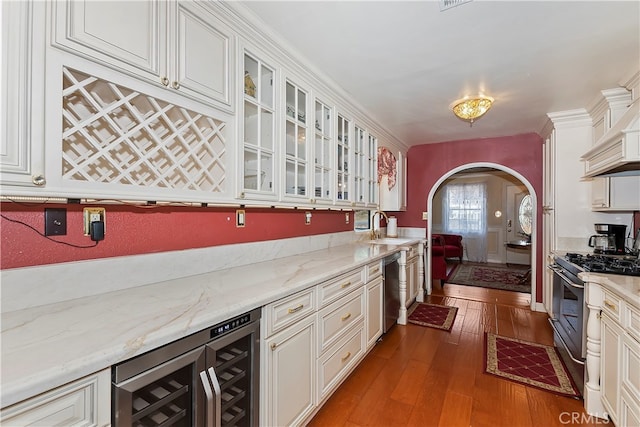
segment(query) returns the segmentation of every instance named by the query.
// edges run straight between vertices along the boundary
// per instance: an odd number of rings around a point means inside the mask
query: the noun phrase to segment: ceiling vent
[[[460,5],[466,3],[473,1],[471,0],[441,0],[439,1],[440,7],[440,11],[444,11]]]

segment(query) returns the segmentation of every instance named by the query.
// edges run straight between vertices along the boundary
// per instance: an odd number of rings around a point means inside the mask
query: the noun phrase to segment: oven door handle
[[[548,268],[550,269],[562,279],[566,282],[571,286],[575,288],[582,289],[584,289],[584,285],[579,284],[574,282],[569,278],[565,275],[563,274],[564,270],[561,268],[553,265],[549,265]]]
[[[584,366],[585,362],[581,360],[577,360],[572,354],[564,340],[555,325],[555,320],[551,318],[547,318],[552,328],[562,344],[565,350],[571,359],[576,363],[577,363]]]

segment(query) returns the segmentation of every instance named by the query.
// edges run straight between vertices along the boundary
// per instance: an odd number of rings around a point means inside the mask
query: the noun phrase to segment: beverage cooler
[[[259,419],[259,330],[260,308],[114,366],[112,370],[112,389],[113,393],[112,422],[115,427],[132,426],[216,426],[257,426]]]

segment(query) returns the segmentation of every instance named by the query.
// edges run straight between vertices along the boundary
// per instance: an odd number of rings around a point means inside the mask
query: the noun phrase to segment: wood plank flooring
[[[603,420],[587,416],[583,407],[583,401],[561,396],[484,374],[484,332],[490,332],[549,345],[553,345],[553,335],[545,313],[530,312],[530,295],[513,292],[448,284],[442,287],[435,283],[433,292],[427,301],[459,307],[452,331],[448,332],[411,324],[394,326],[372,350],[355,370],[336,391],[309,423],[312,427],[329,426],[452,426],[593,426],[610,425]]]

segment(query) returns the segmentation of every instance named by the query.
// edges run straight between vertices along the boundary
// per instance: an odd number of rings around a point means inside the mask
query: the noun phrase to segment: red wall
[[[353,213],[349,212],[349,225],[345,221],[345,212],[320,210],[312,211],[311,225],[305,225],[305,210],[281,209],[256,209],[246,208],[246,225],[243,229],[235,226],[235,208],[191,208],[171,207],[149,208],[117,205],[102,205],[106,210],[106,226],[105,239],[95,247],[81,249],[53,242],[24,225],[1,218],[0,265],[1,269],[128,255],[214,246],[227,244],[270,240],[293,237],[322,234],[353,230]],[[89,237],[83,235],[82,218],[82,208],[89,205],[29,205],[14,203],[1,203],[0,208],[3,216],[29,224],[44,234],[44,208],[61,207],[67,209],[67,235],[50,237],[54,240],[82,246],[94,245]]]
[[[407,211],[396,213],[399,227],[425,227],[426,223],[422,219],[422,212],[427,211],[427,198],[432,188],[439,179],[454,168],[470,163],[487,162],[506,166],[522,175],[533,187],[538,199],[537,214],[537,260],[536,264],[538,301],[542,301],[542,181],[543,141],[539,135],[532,133],[505,137],[456,141],[415,146],[410,149],[407,156]]]

